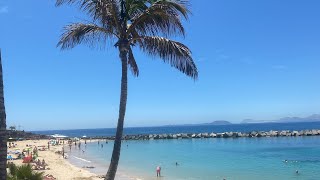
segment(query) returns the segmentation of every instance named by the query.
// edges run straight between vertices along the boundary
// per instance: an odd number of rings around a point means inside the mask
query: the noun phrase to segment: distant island
[[[171,125],[164,125],[165,127],[172,126],[190,126],[205,125],[231,125],[232,123],[228,121],[222,120],[216,120],[218,121],[214,121],[209,123],[205,123],[191,124],[187,124]]]
[[[275,120],[262,120],[244,119],[242,122],[241,120],[241,124],[256,123],[285,123],[302,122],[316,122],[320,121],[320,114],[313,114],[313,115],[305,117],[286,117]]]

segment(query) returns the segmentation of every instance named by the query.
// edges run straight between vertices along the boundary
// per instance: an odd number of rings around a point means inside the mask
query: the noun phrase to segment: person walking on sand
[[[159,166],[158,165],[156,169],[157,177],[161,177],[161,167]]]

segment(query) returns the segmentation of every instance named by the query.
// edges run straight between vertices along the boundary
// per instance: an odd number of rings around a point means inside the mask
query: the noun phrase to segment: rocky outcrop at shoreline
[[[7,130],[7,137],[9,141],[20,140],[37,139],[47,139],[51,137],[47,135],[36,134],[29,132],[14,130]]]
[[[148,140],[169,139],[176,139],[207,138],[237,138],[246,137],[250,138],[271,137],[278,137],[299,136],[316,136],[320,135],[320,129],[318,130],[311,130],[291,131],[287,130],[277,131],[254,131],[246,133],[240,132],[235,132],[213,133],[215,132],[207,133],[188,133],[166,134],[150,134],[130,135],[125,135],[122,140]],[[114,137],[106,137],[106,139],[114,140]]]

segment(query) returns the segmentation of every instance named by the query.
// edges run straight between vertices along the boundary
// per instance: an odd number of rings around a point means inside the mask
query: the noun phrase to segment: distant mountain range
[[[205,123],[191,124],[182,124],[178,126],[189,126],[202,125],[228,125],[233,124],[228,121],[220,120],[216,120],[218,121],[214,121],[210,123]],[[176,126],[178,125],[164,125],[167,126]]]
[[[303,122],[315,122],[320,121],[320,114],[313,114],[313,115],[306,117],[286,117],[274,120],[261,120],[245,119],[239,123],[242,123],[240,124],[257,123],[286,123]],[[233,124],[228,121],[220,120],[216,121],[214,121],[210,123],[204,123],[200,125],[228,125]]]
[[[260,120],[246,119],[240,122],[243,124],[244,123],[284,123],[301,122],[313,122],[320,121],[320,114],[314,114],[312,115],[307,117],[301,118],[303,117],[286,117],[275,120]]]
[[[320,122],[320,114],[314,114],[312,115],[307,117],[301,118],[303,117],[286,117],[275,120],[261,120],[245,119],[240,122],[240,124],[260,123],[285,123],[304,122]],[[229,125],[234,124],[228,121],[222,120],[219,120],[208,123],[189,124],[183,124],[179,126],[187,126],[204,125]],[[176,125],[164,125],[167,126],[178,126]],[[238,124],[237,122],[236,124]]]

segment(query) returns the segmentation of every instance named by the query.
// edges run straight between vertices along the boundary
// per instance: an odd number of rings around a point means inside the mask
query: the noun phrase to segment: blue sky
[[[127,112],[125,126],[152,126],[168,124],[200,123],[218,120],[228,120],[235,123],[247,118],[262,120],[276,119],[285,116],[306,116],[320,112],[320,20],[320,1],[316,0],[303,1],[297,0],[241,0],[191,0],[192,17],[185,24],[188,36],[181,41],[190,47],[199,70],[199,81],[192,80],[158,59],[153,59],[140,53],[139,49],[135,49],[135,54],[140,70],[140,75],[137,79],[130,75]],[[120,79],[120,64],[117,50],[112,47],[104,50],[94,49],[81,45],[72,50],[61,52],[56,46],[64,24],[81,21],[88,19],[74,7],[63,6],[57,9],[54,5],[55,1],[23,0],[0,0],[0,44],[3,62],[5,87],[5,97],[8,125],[19,125],[28,130],[60,129],[115,127],[118,114]]]

